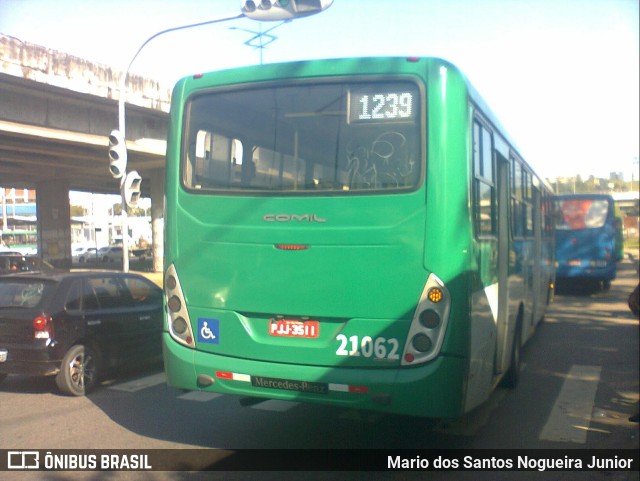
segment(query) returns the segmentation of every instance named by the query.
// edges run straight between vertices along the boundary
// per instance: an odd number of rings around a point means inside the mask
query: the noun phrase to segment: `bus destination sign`
[[[412,92],[404,90],[375,92],[366,91],[352,91],[350,97],[349,119],[351,123],[362,122],[372,122],[405,121],[415,118],[415,96]]]

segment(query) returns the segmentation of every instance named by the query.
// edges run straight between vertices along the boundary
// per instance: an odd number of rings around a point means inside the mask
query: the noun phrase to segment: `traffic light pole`
[[[171,32],[243,18],[249,18],[261,21],[281,21],[315,14],[324,10],[332,4],[333,0],[319,0],[319,5],[298,5],[296,0],[243,0],[241,13],[196,23],[165,29],[149,37],[137,50],[120,78],[118,108],[118,130],[112,132],[109,138],[110,145],[109,154],[111,164],[110,168],[112,176],[117,179],[121,179],[122,216],[123,272],[129,272],[128,225],[127,210],[129,203],[126,193],[130,184],[127,179],[126,165],[127,159],[125,127],[125,115],[126,83],[130,69],[139,54],[146,45],[159,36]],[[135,172],[135,181],[139,192],[140,176]]]
[[[120,79],[118,109],[118,129],[122,136],[123,141],[126,147],[125,103],[126,99],[126,83],[130,69],[137,57],[146,45],[159,36],[167,33],[189,28],[222,22],[236,19],[244,17],[244,12],[236,15],[228,16],[207,21],[165,29],[149,37],[138,49],[132,58]],[[121,178],[121,192],[122,212],[121,216],[122,236],[122,245],[123,255],[122,268],[123,272],[129,272],[129,247],[127,199],[125,193],[125,184],[127,176],[126,166]]]
[[[129,262],[128,221],[128,216],[126,200],[122,194],[122,210],[121,217],[122,239],[122,247],[123,261],[122,268],[123,272],[129,272]],[[124,176],[121,182],[124,182]]]

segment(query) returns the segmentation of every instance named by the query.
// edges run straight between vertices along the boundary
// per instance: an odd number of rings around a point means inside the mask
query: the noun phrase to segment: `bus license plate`
[[[4,349],[3,349],[1,350],[0,351],[0,362],[6,362],[8,354],[8,351]]]
[[[271,336],[301,338],[317,338],[319,335],[319,322],[314,320],[305,320],[305,321],[294,319],[271,319],[269,327],[269,333]]]

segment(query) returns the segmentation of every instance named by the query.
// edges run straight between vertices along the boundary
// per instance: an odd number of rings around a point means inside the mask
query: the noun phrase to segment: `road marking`
[[[257,409],[261,410],[279,412],[283,412],[287,411],[296,406],[300,404],[299,402],[286,401],[280,400],[268,400],[251,406],[251,409]]]
[[[180,399],[201,402],[207,402],[223,395],[219,393],[200,391],[190,391],[177,397]]]
[[[146,388],[161,384],[166,382],[165,372],[161,372],[156,374],[137,379],[127,382],[113,385],[108,388],[113,390],[129,392],[136,392]]]
[[[585,444],[594,406],[595,397],[600,378],[601,366],[593,366],[573,365],[565,380],[547,421],[538,439],[544,440]]]

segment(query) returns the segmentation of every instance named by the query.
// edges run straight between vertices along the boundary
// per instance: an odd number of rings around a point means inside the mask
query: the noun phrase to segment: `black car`
[[[21,374],[39,376],[55,375],[58,388],[65,394],[80,396],[86,394],[96,385],[105,373],[122,366],[135,366],[161,359],[162,352],[161,339],[163,323],[162,290],[144,277],[137,274],[107,271],[61,272],[27,272],[0,276],[0,382],[9,374]]]

